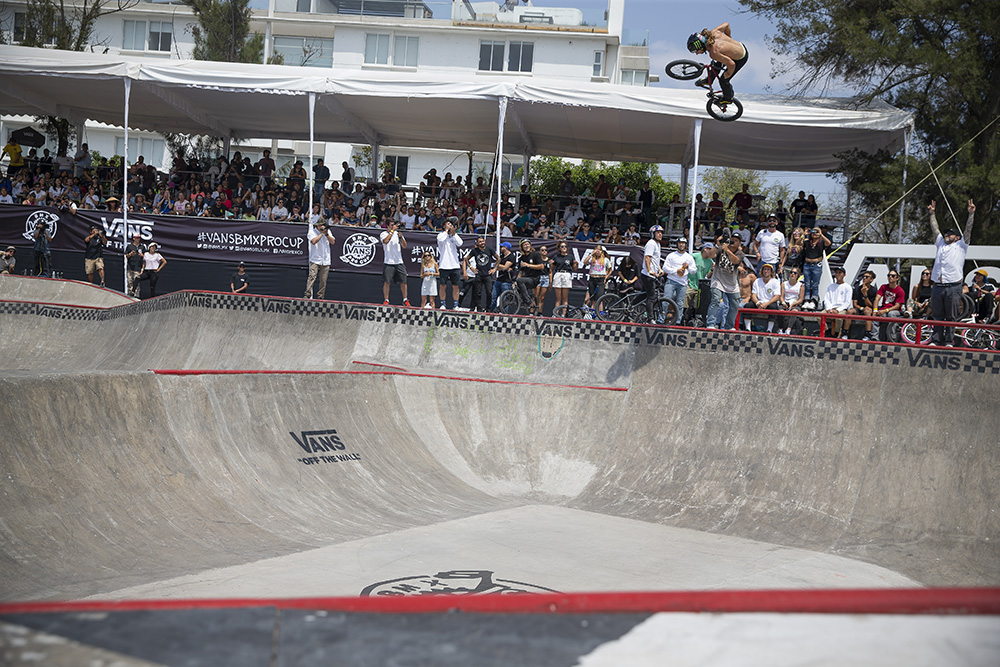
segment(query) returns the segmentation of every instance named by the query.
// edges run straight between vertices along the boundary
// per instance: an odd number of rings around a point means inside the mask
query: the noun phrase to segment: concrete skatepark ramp
[[[107,310],[0,301],[0,348],[6,371],[0,384],[3,490],[3,600],[241,597],[471,592],[997,585],[1000,580],[995,447],[1000,425],[997,354],[554,320],[510,318],[249,296],[183,292]]]

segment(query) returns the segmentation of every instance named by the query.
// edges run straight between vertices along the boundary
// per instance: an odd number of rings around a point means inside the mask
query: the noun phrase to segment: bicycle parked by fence
[[[608,292],[599,299],[596,304],[596,309],[599,318],[609,321],[676,325],[680,323],[682,309],[672,299],[660,296],[654,299],[651,310],[647,305],[647,294],[641,290],[631,290],[626,292]],[[662,294],[664,280],[661,276],[654,281],[655,294]],[[652,318],[649,317],[652,309]]]

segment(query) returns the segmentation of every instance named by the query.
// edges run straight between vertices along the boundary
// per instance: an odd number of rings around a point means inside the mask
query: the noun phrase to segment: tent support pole
[[[123,219],[122,232],[123,276],[123,293],[128,295],[128,263],[124,252],[129,238],[128,221],[128,211],[129,205],[127,187],[128,161],[129,157],[128,147],[129,137],[129,109],[131,86],[131,79],[124,77],[124,121],[123,125],[124,131],[122,170],[122,215]]]
[[[495,216],[496,238],[496,250],[498,257],[500,254],[500,249],[501,237],[500,228],[502,193],[502,166],[505,122],[506,118],[508,103],[508,98],[504,96],[499,98],[498,137],[498,147],[496,157],[495,179],[496,197],[496,212]]]
[[[314,163],[314,134],[315,116],[316,94],[311,92],[308,97],[309,133],[309,160],[308,158],[309,169],[312,170]],[[306,213],[307,222],[312,214],[315,193],[314,192],[314,179],[308,176],[307,171],[306,187],[308,206]]]
[[[850,184],[848,183],[846,187],[846,207],[845,218],[842,229],[842,243],[846,243],[848,238],[848,231],[851,221],[851,211],[852,189]]]
[[[370,173],[371,183],[378,183],[379,148],[381,146],[376,142],[370,143],[371,151],[371,158]]]
[[[694,129],[694,159],[692,172],[693,174],[691,190],[691,203],[689,219],[689,224],[687,232],[689,251],[693,251],[694,247],[695,211],[695,193],[697,190],[698,170],[700,154],[700,144],[702,129],[702,119],[696,119]],[[682,195],[687,196],[687,190],[682,186]],[[685,180],[686,170],[682,175],[682,180]]]
[[[530,181],[529,174],[531,154],[528,152],[524,152],[522,155],[522,178],[521,185],[530,185]]]
[[[902,174],[902,189],[903,195],[900,202],[899,222],[899,226],[897,243],[901,245],[903,242],[903,232],[905,208],[905,201],[907,174],[907,167],[908,163],[910,142],[912,134],[912,124],[904,130],[904,160]],[[897,257],[896,266],[897,274],[900,269],[900,261]]]

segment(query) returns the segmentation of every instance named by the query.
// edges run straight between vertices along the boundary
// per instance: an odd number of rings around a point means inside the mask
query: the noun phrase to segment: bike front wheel
[[[498,298],[497,307],[498,312],[510,315],[517,314],[521,309],[521,301],[517,294],[512,290],[506,290],[500,294]]]
[[[583,315],[580,308],[572,305],[564,304],[555,308],[552,315],[557,318],[570,319],[583,319]]]
[[[628,311],[625,300],[616,295],[610,294],[605,294],[596,303],[596,309],[599,319],[608,321],[623,322],[628,319]]]
[[[743,104],[738,100],[724,101],[718,97],[712,97],[707,103],[706,108],[709,114],[717,120],[725,122],[736,121],[743,113]]]
[[[675,325],[679,323],[681,316],[681,311],[673,300],[664,296],[654,302],[653,323],[671,325]]]
[[[665,69],[667,75],[673,79],[684,80],[691,80],[697,78],[704,70],[706,66],[696,61],[683,59],[670,62]]]
[[[917,324],[913,322],[907,322],[901,327],[900,334],[903,341],[909,344],[913,344],[917,342]],[[930,326],[924,325],[921,327],[920,344],[926,345],[930,343],[932,332]]]

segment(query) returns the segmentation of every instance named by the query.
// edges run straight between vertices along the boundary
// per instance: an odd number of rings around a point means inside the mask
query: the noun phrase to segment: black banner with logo
[[[91,224],[103,230],[108,240],[107,254],[119,254],[133,234],[138,233],[144,242],[156,241],[160,252],[168,261],[175,259],[200,261],[231,266],[241,261],[251,265],[270,265],[302,268],[308,265],[307,225],[303,223],[284,223],[163,215],[129,214],[127,231],[121,214],[104,211],[79,211],[75,214],[48,207],[0,205],[0,245],[31,248],[37,222],[48,223],[52,250],[84,251]],[[334,271],[381,274],[384,258],[379,238],[382,228],[332,227],[336,242],[332,250],[331,267]],[[403,256],[409,276],[418,278],[421,254],[427,249],[437,255],[437,234],[428,232],[402,232],[408,244]],[[609,253],[616,265],[629,254],[641,265],[642,247],[609,246]],[[570,251],[580,266],[595,244],[569,241]],[[587,275],[582,268],[574,273],[574,288],[586,288]],[[547,246],[550,258],[556,251],[556,240],[533,240],[533,247]],[[463,249],[471,249],[474,237],[464,236]],[[506,239],[518,255],[517,239]]]

